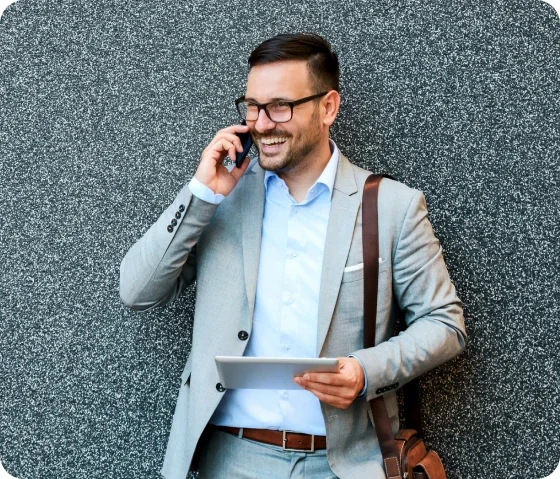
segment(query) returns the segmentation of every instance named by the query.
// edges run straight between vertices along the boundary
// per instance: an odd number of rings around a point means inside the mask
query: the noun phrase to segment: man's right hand
[[[242,146],[239,137],[234,133],[243,133],[248,132],[249,127],[245,125],[234,125],[220,130],[202,153],[199,165],[195,174],[196,179],[209,188],[216,194],[220,194],[226,196],[231,192],[247,168],[250,161],[247,156],[243,162],[240,168],[234,167],[230,172],[223,164],[225,157],[229,156],[232,161],[235,161],[236,152],[242,152]]]

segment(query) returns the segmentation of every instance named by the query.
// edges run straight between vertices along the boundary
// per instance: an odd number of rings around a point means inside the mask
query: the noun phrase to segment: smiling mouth
[[[282,144],[286,142],[288,138],[286,137],[269,137],[267,138],[261,138],[261,142],[263,145],[270,146]]]

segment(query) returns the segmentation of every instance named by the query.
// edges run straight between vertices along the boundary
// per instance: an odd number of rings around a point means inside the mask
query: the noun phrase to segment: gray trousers
[[[312,453],[284,451],[278,446],[269,445],[243,438],[240,438],[220,430],[214,430],[210,439],[201,451],[199,469],[199,479],[339,479],[331,470],[327,460],[326,450],[319,450]]]

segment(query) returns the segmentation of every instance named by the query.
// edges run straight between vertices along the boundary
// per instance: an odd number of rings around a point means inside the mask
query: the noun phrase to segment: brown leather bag
[[[413,429],[401,429],[394,438],[384,398],[380,396],[370,401],[370,405],[383,458],[385,472],[388,479],[447,479],[441,460],[435,451],[428,451],[422,438],[421,419],[420,415],[418,381],[414,380],[404,386],[404,408],[405,422],[413,427]],[[379,264],[378,201],[378,190],[380,181],[385,175],[371,175],[365,182],[362,205],[362,238],[364,262],[364,348],[375,346],[375,334]]]

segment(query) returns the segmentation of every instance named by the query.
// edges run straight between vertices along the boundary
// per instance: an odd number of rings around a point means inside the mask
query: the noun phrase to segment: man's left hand
[[[364,386],[364,373],[361,364],[356,358],[348,357],[339,357],[339,371],[332,373],[323,372],[319,373],[307,373],[300,377],[294,378],[294,382],[303,388],[311,392],[321,401],[337,408],[343,409],[347,409],[362,390]]]

